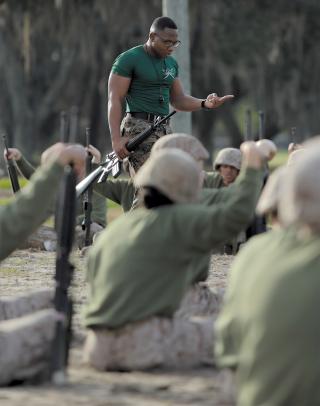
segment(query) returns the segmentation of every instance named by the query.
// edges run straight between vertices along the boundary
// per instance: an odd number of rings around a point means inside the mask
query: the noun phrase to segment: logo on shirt
[[[175,78],[175,68],[165,68],[167,69],[163,69],[164,79],[166,79],[170,77]]]

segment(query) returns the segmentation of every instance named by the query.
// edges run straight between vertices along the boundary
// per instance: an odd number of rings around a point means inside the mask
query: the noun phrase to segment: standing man
[[[178,64],[171,54],[181,43],[178,39],[178,30],[174,21],[167,17],[159,17],[154,20],[151,26],[148,40],[145,44],[137,46],[119,55],[114,62],[109,78],[108,89],[108,117],[113,149],[120,159],[124,159],[129,153],[125,146],[129,139],[149,127],[156,117],[168,115],[169,111],[169,102],[176,110],[192,112],[202,109],[211,109],[219,107],[227,100],[232,99],[233,95],[219,97],[214,93],[208,95],[206,99],[199,99],[185,94],[179,77]],[[153,144],[160,137],[171,132],[169,122],[157,128],[151,136],[144,142],[138,148],[129,158],[130,165],[137,171],[148,157]],[[126,114],[121,123],[122,111],[122,103],[125,99],[126,103]]]

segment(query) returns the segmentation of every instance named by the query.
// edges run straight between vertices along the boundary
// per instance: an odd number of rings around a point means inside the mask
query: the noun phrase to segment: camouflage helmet
[[[221,150],[220,150],[216,157],[215,161],[214,162],[214,170],[218,170],[221,165],[228,165],[240,170],[241,166],[241,152],[239,149],[233,148],[225,148]]]
[[[201,160],[205,160],[209,158],[209,155],[207,151],[200,141],[195,137],[191,135],[183,133],[174,133],[170,134],[164,136],[157,140],[152,149],[152,153],[153,152],[163,149],[172,148],[177,148],[186,152],[192,156],[196,161]]]
[[[282,188],[288,169],[286,166],[281,166],[273,171],[269,177],[265,185],[258,201],[256,209],[256,213],[260,215],[265,215],[269,213],[276,212],[278,211],[278,207],[280,198],[282,193]]]
[[[288,159],[287,162],[287,166],[291,167],[295,165],[301,158],[306,150],[305,148],[301,148],[294,151],[290,154]]]
[[[320,232],[320,180],[319,176],[320,168],[320,142],[312,144],[309,143],[303,154],[299,158],[294,165],[288,167],[287,175],[279,204],[279,216],[282,223],[286,226],[294,224],[306,225],[318,233]]]
[[[166,149],[153,152],[150,157],[137,173],[134,178],[134,183],[136,187],[145,187],[150,186],[155,188],[173,201],[180,203],[186,203],[196,201],[200,192],[200,171],[194,159],[187,153],[178,149]]]

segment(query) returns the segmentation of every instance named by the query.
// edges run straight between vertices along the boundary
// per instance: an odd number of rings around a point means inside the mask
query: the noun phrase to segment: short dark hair
[[[151,26],[150,31],[154,32],[158,31],[162,31],[166,28],[175,29],[177,29],[177,25],[175,23],[172,19],[168,17],[162,16],[163,17],[159,17],[154,20]]]

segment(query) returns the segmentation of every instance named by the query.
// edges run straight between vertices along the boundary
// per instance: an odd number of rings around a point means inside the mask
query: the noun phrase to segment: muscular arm
[[[173,107],[178,110],[183,111],[196,111],[201,109],[201,103],[203,99],[199,99],[185,94],[183,89],[182,84],[179,78],[176,78],[173,82],[170,93],[170,102]]]
[[[109,127],[111,135],[113,149],[121,160],[130,153],[125,149],[125,143],[129,140],[121,138],[120,130],[120,126],[122,113],[122,104],[128,91],[131,82],[131,78],[126,77],[115,74],[111,72],[108,83],[108,115]]]
[[[170,93],[170,102],[173,107],[178,110],[183,111],[196,111],[201,109],[201,103],[203,99],[199,99],[189,95],[185,95],[180,79],[176,78],[173,82]],[[205,107],[211,109],[221,106],[224,102],[233,98],[233,95],[227,95],[220,97],[214,93],[206,96]]]

